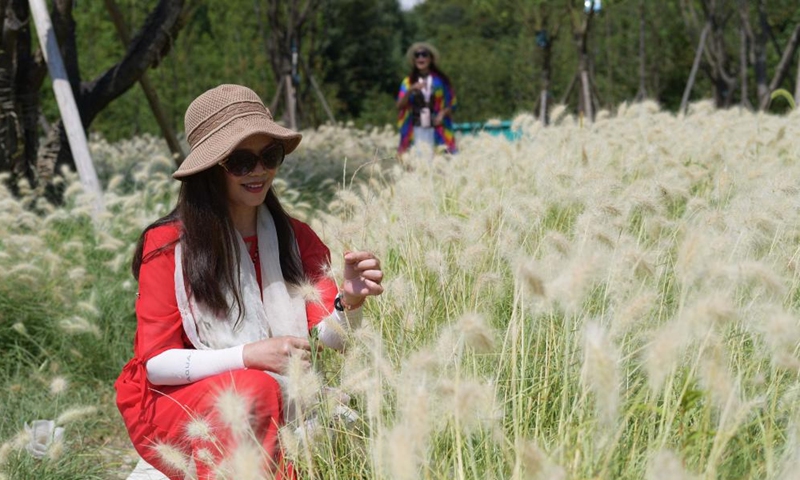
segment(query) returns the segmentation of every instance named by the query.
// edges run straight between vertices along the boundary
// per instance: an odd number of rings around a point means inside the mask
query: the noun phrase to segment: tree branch
[[[769,91],[771,92],[778,88],[785,78],[788,73],[792,58],[798,47],[798,41],[800,38],[800,23],[795,28],[787,44],[782,57],[776,69],[776,71],[769,86]],[[768,95],[761,99],[762,109],[766,107],[769,102],[770,96]]]
[[[184,0],[159,0],[158,4],[148,16],[142,28],[130,45],[123,59],[91,82],[84,82],[81,87],[82,93],[79,105],[84,126],[88,126],[99,112],[113,100],[132,87],[149,67],[157,65],[163,55],[167,54],[182,25]]]

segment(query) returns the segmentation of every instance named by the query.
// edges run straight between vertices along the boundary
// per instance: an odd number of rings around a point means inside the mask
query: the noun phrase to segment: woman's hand
[[[444,119],[448,113],[448,109],[445,109],[441,111],[435,116],[433,123],[435,127],[443,124]]]
[[[245,367],[279,373],[285,373],[291,357],[299,357],[304,368],[311,368],[311,347],[309,341],[305,338],[289,336],[282,336],[261,340],[245,345],[243,351],[243,359]]]
[[[380,262],[371,252],[359,251],[357,252],[346,252],[344,258],[344,272],[343,301],[345,305],[353,307],[360,306],[364,299],[368,296],[380,295],[383,291],[381,284],[383,277],[383,273],[381,269]]]

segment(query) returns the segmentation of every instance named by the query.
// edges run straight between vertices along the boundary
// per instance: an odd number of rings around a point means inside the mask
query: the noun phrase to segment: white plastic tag
[[[421,109],[420,114],[420,127],[427,128],[431,128],[431,113],[429,108],[426,107]]]

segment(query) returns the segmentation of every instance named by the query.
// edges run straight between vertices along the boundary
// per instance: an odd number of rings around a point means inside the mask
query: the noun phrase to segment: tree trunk
[[[751,26],[749,20],[749,15],[748,0],[739,0],[740,28],[740,84],[741,89],[740,98],[740,104],[742,108],[752,109],[752,105],[749,98],[748,73],[749,67],[749,60],[748,52],[754,38]]]
[[[157,66],[160,59],[166,56],[183,24],[183,0],[159,0],[158,5],[150,12],[143,26],[131,43],[123,59],[93,80],[88,82],[78,82],[80,88],[76,98],[84,127],[87,128],[101,111],[112,101],[124,93],[133,86],[148,68]],[[60,130],[58,135],[52,135],[46,149],[57,152],[54,169],[57,173],[64,165],[74,169],[74,162],[65,140],[64,124],[59,122],[57,126]],[[69,33],[73,38],[74,45],[74,23],[71,18],[71,12],[63,12],[70,18],[67,23],[73,26]],[[58,198],[61,192],[50,190],[50,196]]]
[[[579,113],[590,121],[594,120],[592,91],[590,71],[591,64],[589,56],[588,41],[588,37],[594,13],[594,0],[591,0],[588,13],[578,10],[578,18],[583,15],[584,21],[577,20],[573,10],[573,30],[575,39],[578,49],[579,60],[578,67],[578,76],[581,85],[579,91]]]
[[[754,44],[754,48],[755,62],[754,67],[757,89],[757,104],[761,109],[765,99],[769,99],[769,94],[767,64],[767,57],[766,46],[770,29],[763,1],[758,1],[759,25],[759,31]]]
[[[549,125],[549,101],[551,85],[552,66],[552,42],[553,38],[549,38],[547,42],[546,46],[542,48],[542,60],[541,81],[540,104],[539,118],[543,125]]]
[[[639,85],[636,97],[636,101],[644,101],[648,96],[646,85],[646,19],[645,0],[640,0],[639,5]]]
[[[696,52],[692,67],[682,99],[679,112],[686,114],[690,94],[694,84],[701,57],[704,50],[707,37],[711,27],[710,23],[707,23],[702,31]]]
[[[20,177],[27,178],[32,186],[41,188],[51,183],[52,177],[64,165],[74,169],[75,165],[70,152],[64,127],[60,120],[53,123],[54,131],[46,132],[45,145],[39,148],[40,128],[40,93],[47,71],[41,51],[33,52],[30,11],[27,0],[0,0],[0,10],[4,15],[0,48],[0,139],[0,171],[11,171],[10,185],[14,185]],[[55,0],[50,14],[54,32],[57,37],[69,84],[78,106],[83,127],[87,128],[100,111],[130,88],[149,67],[157,65],[159,59],[167,54],[182,25],[183,0],[161,0],[148,16],[141,31],[131,43],[123,59],[91,82],[81,82],[76,44],[75,22],[72,17],[73,0]],[[60,192],[51,188],[48,193],[55,199],[60,198]]]
[[[167,115],[163,110],[156,91],[145,72],[139,80],[140,85],[145,95],[152,112],[157,121],[163,136],[178,166],[183,161],[186,155],[178,141]],[[111,17],[123,46],[127,46],[130,42],[130,35],[119,8],[114,0],[105,0],[105,6]]]
[[[795,101],[796,108],[800,108],[796,106],[800,105],[800,61],[798,61],[797,72],[796,77],[794,97]]]
[[[798,47],[798,41],[800,41],[800,23],[795,28],[785,48],[781,59],[776,69],[775,73],[769,86],[769,92],[761,102],[760,109],[766,109],[769,104],[771,93],[780,86],[788,74],[792,59]]]

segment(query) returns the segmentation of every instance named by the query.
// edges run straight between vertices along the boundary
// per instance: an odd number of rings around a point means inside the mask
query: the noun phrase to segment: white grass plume
[[[699,478],[688,471],[684,465],[683,461],[674,453],[668,450],[661,450],[654,455],[653,459],[649,462],[646,479],[649,480],[695,480]]]
[[[65,411],[58,416],[56,420],[56,425],[63,425],[97,414],[97,408],[93,406],[80,406],[78,407],[73,407]]]
[[[595,404],[599,420],[607,427],[613,426],[617,418],[620,401],[620,391],[621,379],[619,354],[606,329],[594,321],[590,321],[585,325],[584,334],[583,363],[581,373],[581,382],[595,395]]]

